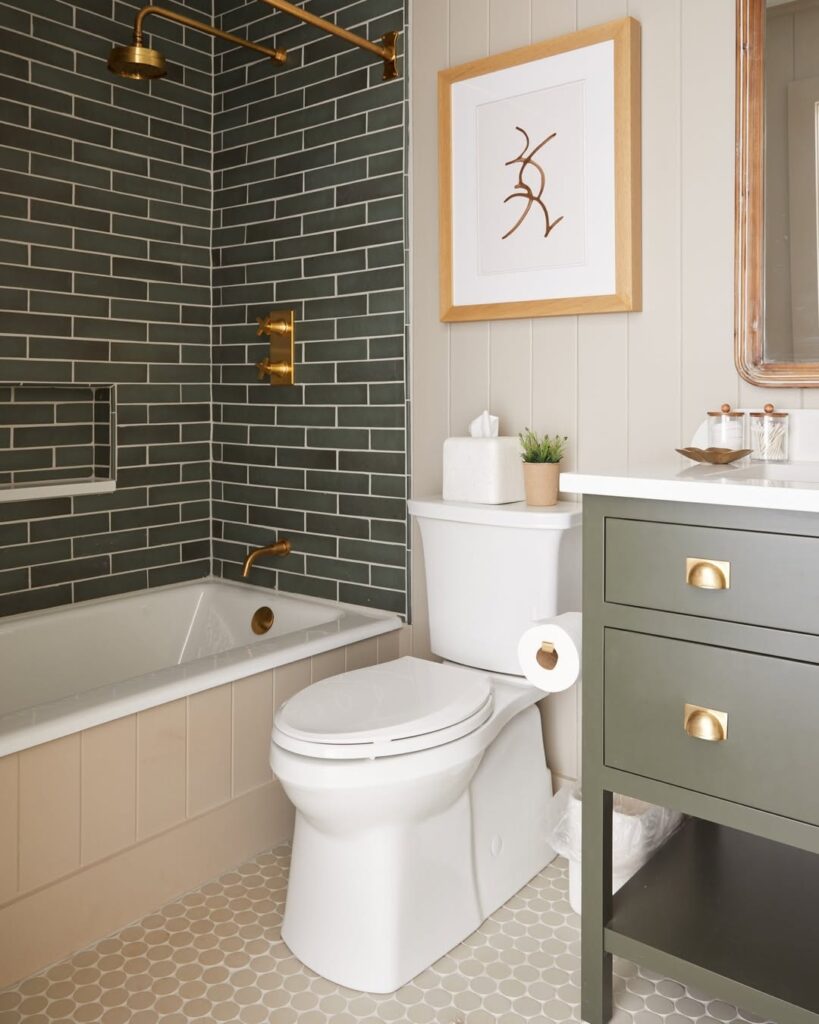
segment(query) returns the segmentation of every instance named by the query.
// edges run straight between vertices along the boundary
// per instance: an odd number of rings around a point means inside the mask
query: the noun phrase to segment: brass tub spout
[[[289,540],[283,539],[266,546],[261,547],[250,550],[244,560],[242,570],[242,576],[247,577],[253,564],[258,558],[270,556],[285,556],[291,552],[291,544]]]

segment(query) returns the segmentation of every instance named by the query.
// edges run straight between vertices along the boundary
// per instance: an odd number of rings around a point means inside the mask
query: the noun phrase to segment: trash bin
[[[680,813],[632,798],[615,794],[613,805],[612,842],[612,892],[616,892],[636,873],[667,840],[683,821]],[[552,809],[551,846],[569,861],[569,903],[578,915],[581,911],[582,798],[580,786],[561,789],[553,799]]]

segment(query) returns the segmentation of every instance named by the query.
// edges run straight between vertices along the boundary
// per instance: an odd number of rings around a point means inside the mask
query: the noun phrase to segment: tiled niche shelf
[[[116,398],[114,385],[61,385],[0,382],[0,503],[25,499],[113,491],[115,487],[115,443]]]

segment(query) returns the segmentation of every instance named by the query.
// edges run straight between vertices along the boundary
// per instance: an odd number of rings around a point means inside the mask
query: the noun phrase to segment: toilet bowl
[[[271,741],[271,767],[297,811],[282,939],[298,959],[325,978],[353,989],[381,993],[394,991],[462,941],[554,857],[545,833],[552,784],[544,753],[538,701],[544,694],[520,676],[474,664],[445,664],[409,657],[349,672],[312,684],[278,708]],[[529,611],[506,617],[517,637],[529,626],[545,582],[550,615],[570,608],[555,607],[558,544],[538,545],[535,531],[517,550],[526,556],[516,568],[522,590],[509,593],[507,605],[523,600]],[[523,508],[507,510],[506,532],[552,530],[570,536],[580,526],[577,506],[559,508],[554,514],[532,513]],[[463,644],[450,637],[449,649],[467,654],[478,621],[469,622],[470,609],[482,616],[504,596],[490,585],[491,567],[487,564],[486,586],[476,589],[471,572],[469,602],[462,592]],[[492,648],[494,664],[508,665],[509,628]],[[432,523],[469,526],[456,518],[439,517]],[[422,521],[426,560],[431,555]],[[451,517],[463,505],[443,509]],[[411,511],[421,515],[420,503],[411,503]]]

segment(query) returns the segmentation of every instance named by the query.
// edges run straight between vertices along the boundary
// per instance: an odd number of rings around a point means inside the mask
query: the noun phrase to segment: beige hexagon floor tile
[[[279,847],[176,900],[134,924],[13,987],[0,992],[0,1024],[215,1024],[509,1024],[578,1022],[579,1007],[579,920],[568,905],[567,863],[558,859],[493,914],[475,933],[396,993],[385,995],[362,994],[319,977],[291,955],[280,935],[290,857],[289,847]],[[614,960],[615,1015],[611,1024],[765,1024],[760,1018],[625,961]]]

